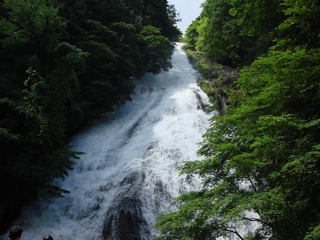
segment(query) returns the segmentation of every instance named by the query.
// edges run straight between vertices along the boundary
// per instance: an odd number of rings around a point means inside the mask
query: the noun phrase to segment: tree
[[[260,36],[269,43],[265,46],[254,45],[260,56],[250,55],[254,60],[250,65],[242,68],[230,101],[235,100],[228,107],[226,115],[213,117],[211,127],[205,135],[199,153],[206,158],[202,161],[188,162],[182,166],[182,172],[190,177],[197,175],[201,176],[203,189],[198,192],[192,192],[178,198],[180,206],[177,211],[162,215],[159,219],[160,239],[212,239],[232,233],[243,239],[267,239],[284,240],[317,239],[319,230],[320,154],[319,142],[320,138],[319,125],[319,100],[320,50],[316,38],[319,34],[318,21],[319,1],[272,1],[222,1],[209,1],[205,3],[204,12],[196,28],[199,33],[196,48],[200,49],[210,58],[218,59],[224,56],[232,58],[242,56],[236,51],[230,51],[230,46],[237,50],[242,37],[253,39]],[[241,224],[257,223],[254,233],[241,234]],[[241,25],[240,29],[225,31],[231,22]],[[220,35],[209,30],[214,25]],[[240,37],[235,36],[235,31],[239,31]],[[271,41],[275,45],[268,48]],[[270,7],[276,8],[271,13]],[[190,31],[195,27],[191,26]]]
[[[78,1],[64,0],[6,0],[1,2],[0,12],[0,141],[2,149],[0,155],[0,189],[3,195],[0,201],[0,231],[4,231],[18,215],[22,207],[37,199],[61,196],[68,191],[53,185],[54,179],[66,177],[79,153],[69,151],[68,138],[89,121],[108,111],[113,111],[117,105],[128,99],[134,86],[132,79],[148,71],[155,73],[170,67],[169,63],[173,47],[172,41],[180,36],[176,26],[176,15],[174,9],[168,5],[167,1],[151,1],[144,7],[141,0],[82,0]]]

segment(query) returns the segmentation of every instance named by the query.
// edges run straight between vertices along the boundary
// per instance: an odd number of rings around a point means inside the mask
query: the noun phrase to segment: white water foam
[[[178,44],[172,58],[173,67],[170,71],[161,73],[157,75],[147,74],[137,83],[131,102],[126,103],[116,111],[112,119],[108,119],[77,135],[71,142],[75,151],[86,152],[76,163],[74,170],[70,171],[68,177],[59,184],[62,188],[71,191],[62,198],[54,199],[49,203],[41,202],[24,211],[23,217],[17,222],[25,228],[23,239],[39,239],[46,234],[51,234],[56,239],[75,239],[84,240],[101,238],[106,216],[124,195],[134,196],[141,201],[141,211],[146,223],[145,229],[140,229],[142,239],[151,239],[157,234],[153,227],[159,212],[173,210],[175,207],[171,199],[183,193],[198,189],[200,185],[196,178],[190,185],[185,182],[185,176],[179,175],[178,167],[185,161],[200,159],[196,154],[198,148],[198,144],[209,125],[210,116],[201,109],[201,102],[208,104],[208,98],[197,85],[197,73],[188,62],[186,55],[182,52],[180,43]],[[137,176],[141,179],[137,182],[133,176]]]

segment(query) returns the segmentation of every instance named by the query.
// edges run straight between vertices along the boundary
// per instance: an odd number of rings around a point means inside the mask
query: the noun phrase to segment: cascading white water
[[[69,176],[59,184],[62,188],[71,191],[63,198],[55,199],[48,203],[39,203],[25,211],[19,223],[25,228],[24,239],[37,239],[46,234],[51,234],[56,239],[77,239],[81,240],[96,239],[152,239],[156,233],[154,226],[156,219],[160,212],[174,209],[174,204],[171,199],[185,192],[198,189],[200,185],[196,178],[190,185],[185,182],[185,176],[179,175],[178,166],[185,161],[198,159],[196,154],[201,137],[208,127],[208,120],[210,116],[202,110],[202,103],[208,104],[208,98],[196,84],[197,73],[189,63],[186,56],[181,50],[182,45],[178,44],[172,58],[173,68],[169,71],[154,75],[148,74],[138,81],[131,101],[119,108],[113,116],[87,130],[75,137],[71,143],[76,151],[86,152],[76,163],[74,170],[70,171]]]

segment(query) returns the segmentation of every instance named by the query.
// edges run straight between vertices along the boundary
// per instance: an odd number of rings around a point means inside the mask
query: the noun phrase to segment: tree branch
[[[241,240],[245,240],[244,239],[239,233],[236,229],[237,228],[232,228],[235,230],[227,229],[226,230],[226,231],[236,234]]]

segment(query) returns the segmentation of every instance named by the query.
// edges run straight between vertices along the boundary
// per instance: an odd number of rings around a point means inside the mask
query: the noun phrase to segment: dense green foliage
[[[253,1],[233,0],[207,0],[203,5],[203,10],[200,17],[199,16],[187,30],[186,35],[187,48],[203,52],[209,58],[224,64],[232,66],[242,65],[251,61],[256,57],[263,53],[271,46],[275,28],[283,18],[282,7],[280,7],[280,1],[276,0],[259,0]]]
[[[71,158],[77,157],[77,153],[71,152],[66,145],[67,138],[89,120],[107,111],[111,111],[118,104],[129,98],[133,86],[132,79],[146,72],[156,73],[170,67],[170,58],[173,48],[173,42],[179,38],[180,33],[176,26],[176,14],[174,8],[165,0],[6,0],[1,2],[0,11],[0,141],[1,148],[0,159],[0,229],[4,230],[18,214],[22,206],[41,197],[58,196],[65,191],[58,188],[52,183],[55,179],[65,177],[72,164]]]
[[[320,2],[316,0],[249,1],[237,0],[206,0],[202,14],[189,28],[186,35],[187,48],[203,52],[212,60],[241,66],[240,76],[236,83],[237,88],[231,96],[226,115],[213,117],[211,127],[205,136],[199,152],[206,160],[187,163],[182,167],[182,172],[190,176],[199,175],[203,181],[203,191],[193,192],[180,197],[180,207],[178,211],[160,216],[159,227],[162,233],[160,239],[213,239],[235,233],[240,239],[311,240],[320,239],[320,110]],[[241,224],[256,223],[258,228],[252,233],[244,234],[240,232]]]

